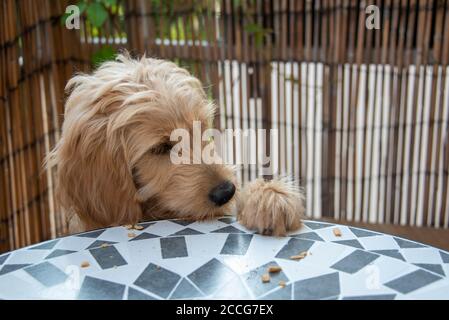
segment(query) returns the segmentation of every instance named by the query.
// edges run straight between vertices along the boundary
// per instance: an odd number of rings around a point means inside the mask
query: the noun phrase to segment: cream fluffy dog
[[[259,178],[242,190],[238,187],[232,167],[222,164],[173,164],[169,156],[174,143],[169,139],[172,131],[177,128],[191,130],[193,121],[201,121],[202,131],[211,126],[215,107],[207,98],[200,81],[172,62],[144,57],[139,60],[132,59],[127,55],[119,55],[115,61],[106,62],[90,75],[80,74],[73,77],[65,87],[69,95],[65,107],[65,118],[62,129],[62,137],[47,159],[49,166],[57,165],[57,198],[61,207],[70,216],[69,227],[71,232],[124,224],[134,224],[141,220],[175,218],[202,220],[237,212],[237,217],[242,224],[263,234],[280,236],[299,228],[304,211],[304,198],[300,190],[284,180],[265,181]]]

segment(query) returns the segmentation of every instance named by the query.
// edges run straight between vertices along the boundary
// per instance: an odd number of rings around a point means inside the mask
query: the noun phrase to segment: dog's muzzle
[[[235,186],[232,182],[228,181],[225,181],[212,189],[209,194],[209,198],[215,205],[220,206],[224,205],[225,204],[230,200],[231,200],[234,195],[236,190]]]

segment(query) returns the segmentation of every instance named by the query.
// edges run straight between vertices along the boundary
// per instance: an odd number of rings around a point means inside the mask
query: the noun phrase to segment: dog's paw
[[[262,179],[258,179],[248,185],[239,196],[237,217],[240,223],[249,229],[256,230],[259,234],[278,236],[284,236],[287,232],[299,229],[303,225],[301,220],[304,216],[305,210],[305,199],[302,191],[291,183],[285,180],[279,180],[265,181]]]

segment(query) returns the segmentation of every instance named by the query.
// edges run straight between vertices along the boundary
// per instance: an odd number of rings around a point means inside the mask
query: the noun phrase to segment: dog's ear
[[[49,165],[57,165],[56,195],[64,210],[75,212],[87,229],[91,228],[134,223],[141,219],[141,208],[136,196],[137,192],[132,176],[132,169],[127,157],[126,138],[123,132],[117,131],[112,134],[108,132],[108,120],[113,112],[117,110],[121,103],[120,93],[109,90],[107,82],[99,81],[94,76],[80,75],[73,78],[69,83],[68,87],[70,91],[66,104],[66,110],[61,139],[48,158]]]

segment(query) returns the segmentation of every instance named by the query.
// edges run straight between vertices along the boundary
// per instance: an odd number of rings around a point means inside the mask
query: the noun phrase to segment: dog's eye
[[[170,152],[172,148],[172,145],[168,143],[164,142],[166,143],[162,143],[150,149],[151,153],[156,154],[165,154]]]

